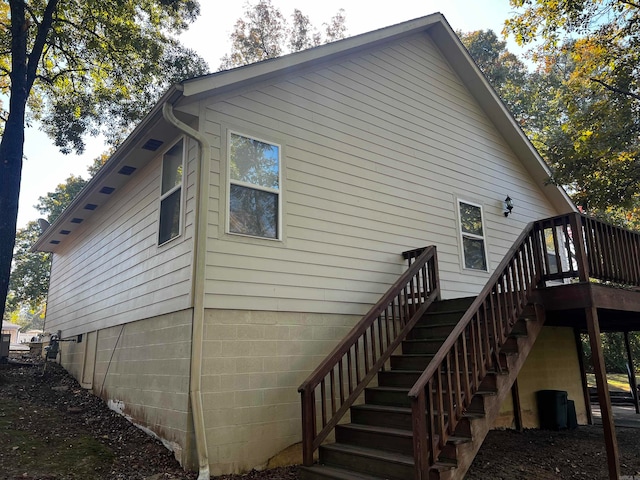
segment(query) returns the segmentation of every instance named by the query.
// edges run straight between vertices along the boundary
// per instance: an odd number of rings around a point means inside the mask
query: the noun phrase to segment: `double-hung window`
[[[277,145],[234,133],[229,134],[229,160],[228,223],[227,228],[229,233],[273,239],[280,239],[280,164],[281,148]]]
[[[483,224],[482,206],[459,200],[458,204],[463,258],[464,268],[476,270],[487,271],[487,260],[485,240],[485,236]]]
[[[182,213],[182,192],[184,160],[184,140],[182,139],[176,143],[163,155],[160,206],[159,232],[158,243],[162,244],[180,235]]]

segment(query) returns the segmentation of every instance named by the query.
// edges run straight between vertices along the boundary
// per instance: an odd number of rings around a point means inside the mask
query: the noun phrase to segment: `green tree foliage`
[[[615,332],[611,333],[601,333],[601,339],[605,363],[606,371],[612,373],[627,373],[627,365],[628,361],[624,339],[624,334],[620,332]],[[630,332],[629,339],[635,370],[640,372],[640,333],[636,332]],[[581,338],[586,361],[586,367],[590,370],[592,365],[591,354],[591,349],[588,335],[582,333]]]
[[[109,141],[117,142],[130,127],[144,115],[167,86],[186,77],[205,73],[208,67],[195,53],[182,47],[174,38],[200,13],[197,0],[9,0],[0,3],[0,92],[8,101],[0,115],[2,138],[0,142],[0,288],[0,314],[4,311],[14,245],[23,156],[25,122],[30,118],[40,120],[45,130],[63,152],[80,151],[84,148],[83,135],[97,133],[102,127]]]
[[[530,71],[520,59],[506,48],[506,42],[500,40],[492,30],[457,33],[474,60],[519,124],[536,145],[545,138],[549,123],[555,121],[555,111],[549,106],[553,104],[557,89],[561,82],[557,75],[552,71],[547,73],[541,69]]]
[[[53,192],[49,192],[44,196],[39,197],[36,207],[46,218],[52,224],[56,219],[88,182],[80,176],[72,175],[66,179],[65,183],[58,185]]]
[[[41,233],[41,229],[37,221],[31,221],[23,228],[17,231],[6,307],[5,318],[13,318],[20,324],[33,326],[33,321],[38,322],[46,306],[46,302],[51,262],[51,254],[42,252],[31,252],[31,248]],[[52,223],[73,200],[89,181],[79,176],[71,175],[52,192],[40,197],[36,207],[48,222]],[[95,159],[89,170],[93,176],[108,156],[105,154]]]
[[[292,14],[290,24],[280,10],[272,4],[270,0],[260,0],[255,4],[246,3],[243,17],[237,20],[233,31],[230,36],[232,43],[231,52],[221,59],[220,71],[280,56],[284,54],[302,50],[344,38],[346,34],[345,17],[342,9],[327,23],[323,24],[324,32],[318,31],[311,23],[310,19],[296,8]]]
[[[506,42],[499,40],[496,34],[491,30],[481,30],[466,33],[456,32],[474,60],[498,94],[514,116],[522,124],[526,123],[529,110],[529,99],[526,94],[527,93],[528,71],[523,62],[506,49]]]
[[[552,80],[553,88],[550,92],[549,111],[547,124],[536,145],[554,169],[554,179],[557,183],[568,186],[577,203],[590,211],[637,222],[640,184],[640,78],[637,71],[640,66],[640,5],[634,2],[614,0],[581,0],[573,1],[535,0],[511,0],[511,5],[520,9],[517,14],[506,22],[506,31],[514,35],[518,43],[525,44],[540,40],[533,57],[538,63],[541,73]]]
[[[10,294],[7,303],[7,310],[11,312],[25,308],[29,310],[39,310],[46,302],[50,268],[50,254],[41,252],[31,252],[30,249],[42,232],[37,222],[31,221],[24,228],[17,230],[12,272],[9,284]]]

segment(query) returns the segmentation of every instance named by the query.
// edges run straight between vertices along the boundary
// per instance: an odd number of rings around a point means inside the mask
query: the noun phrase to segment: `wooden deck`
[[[577,328],[585,332],[587,331],[587,323],[586,308],[596,307],[601,331],[606,332],[640,331],[640,291],[590,282],[582,282],[572,284],[553,286],[538,289],[534,294],[536,302],[544,305],[547,315],[546,325]]]

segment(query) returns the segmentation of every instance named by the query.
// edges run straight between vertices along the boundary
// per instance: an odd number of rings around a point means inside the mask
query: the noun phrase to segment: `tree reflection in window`
[[[229,154],[229,174],[230,178],[229,201],[229,232],[268,238],[278,238],[280,175],[280,147],[272,144],[232,133],[230,137]]]
[[[482,220],[482,210],[480,206],[459,201],[460,223],[465,268],[487,271],[487,265],[484,234]]]
[[[181,196],[183,177],[183,166],[184,146],[182,138],[170,148],[163,156],[161,186],[159,230],[158,235],[158,243],[162,244],[180,235],[180,228],[182,212],[182,207]]]

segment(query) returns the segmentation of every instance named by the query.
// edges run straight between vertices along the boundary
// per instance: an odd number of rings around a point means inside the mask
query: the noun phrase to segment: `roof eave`
[[[88,183],[39,238],[32,246],[31,251],[53,252],[56,246],[50,246],[50,242],[60,226],[70,221],[78,210],[96,190],[108,176],[112,175],[120,162],[140,140],[142,136],[146,133],[148,128],[158,122],[162,117],[162,107],[166,102],[175,103],[182,94],[182,85],[173,85],[164,94],[110,157],[100,170],[94,175]]]

